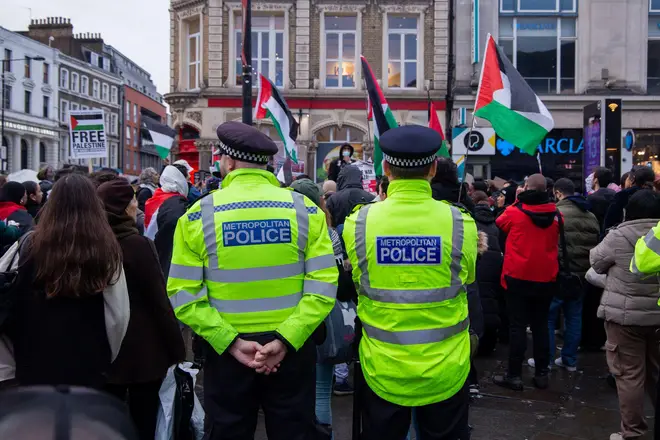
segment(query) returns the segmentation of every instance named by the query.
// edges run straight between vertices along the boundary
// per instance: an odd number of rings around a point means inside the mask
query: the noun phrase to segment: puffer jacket
[[[605,289],[598,310],[598,317],[621,325],[638,326],[660,326],[660,309],[657,305],[660,285],[658,277],[634,274],[630,270],[630,265],[634,252],[636,242],[658,223],[658,219],[641,219],[622,223],[617,227],[611,230],[601,243],[591,251],[590,258],[594,270],[598,273],[607,274]]]
[[[495,224],[495,216],[488,206],[476,205],[474,215],[479,233],[478,259],[476,265],[476,277],[478,284],[484,319],[484,326],[486,332],[499,327],[501,322],[499,310],[499,298],[501,294],[500,280],[503,262],[503,255],[500,248],[498,238],[499,230]]]
[[[591,249],[595,248],[599,242],[600,226],[596,217],[590,210],[590,204],[583,196],[570,196],[557,203],[557,208],[561,213],[563,218],[568,257],[570,261],[570,271],[575,274],[584,277],[590,267],[589,256]],[[563,260],[563,255],[560,250],[559,258]]]

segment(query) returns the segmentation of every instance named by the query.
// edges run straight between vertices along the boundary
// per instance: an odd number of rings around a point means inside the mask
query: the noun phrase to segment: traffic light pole
[[[243,12],[243,52],[242,56],[243,66],[243,75],[242,92],[243,96],[242,117],[242,122],[248,125],[252,125],[252,68],[251,63],[252,59],[251,54],[251,0],[242,0]]]

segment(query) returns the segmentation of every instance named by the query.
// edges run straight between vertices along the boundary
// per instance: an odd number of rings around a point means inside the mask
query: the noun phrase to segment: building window
[[[126,129],[126,145],[129,146],[131,145],[131,128],[127,126]]]
[[[118,134],[118,115],[114,113],[111,116],[110,132],[113,136]]]
[[[356,37],[357,33],[357,16],[324,16],[325,36],[325,87],[355,88],[355,67],[357,63]]]
[[[79,92],[79,82],[80,84],[79,78],[79,74],[75,72],[72,72],[71,75],[71,90],[75,92]]]
[[[60,122],[63,124],[67,124],[68,120],[67,119],[69,115],[68,116],[69,106],[69,102],[65,100],[61,100],[60,103]]]
[[[103,64],[102,68],[107,71],[109,71],[111,70],[110,63],[110,59],[108,58],[103,57]]]
[[[570,17],[500,17],[499,24],[499,43],[506,55],[532,88],[537,92],[543,94],[575,93],[576,47],[576,18]]]
[[[137,123],[138,121],[138,108],[137,104],[133,104],[133,123]]]
[[[126,115],[125,117],[126,121],[130,121],[131,117],[130,112],[131,108],[131,104],[130,101],[126,101]]]
[[[21,169],[27,169],[28,167],[28,155],[29,147],[28,143],[26,139],[21,139],[20,160]]]
[[[2,104],[4,109],[11,110],[12,85],[6,84],[4,86],[4,95],[3,93],[4,100]]]
[[[649,11],[652,12],[660,12],[660,0],[649,0]]]
[[[81,93],[84,95],[88,96],[89,94],[89,78],[86,76],[82,76],[81,87]]]
[[[111,88],[111,103],[116,104],[118,103],[118,91],[117,87],[113,86]]]
[[[42,163],[46,162],[46,146],[44,142],[40,142],[39,145],[39,162]]]
[[[61,69],[60,74],[60,88],[65,89],[69,89],[69,71],[66,69]]]
[[[188,89],[198,89],[199,87],[201,72],[201,38],[199,17],[195,17],[194,19],[186,22],[188,27],[187,46]]]
[[[97,80],[93,80],[92,90],[93,94],[93,98],[100,99],[100,82]]]
[[[133,142],[136,147],[140,146],[139,145],[138,133],[136,128],[133,128]]]
[[[112,167],[117,167],[116,159],[117,149],[117,144],[113,143],[110,147],[110,153],[109,166]]]
[[[32,94],[31,91],[26,90],[24,93],[24,111],[27,115],[31,113],[31,98]]]
[[[83,110],[88,110],[89,108],[89,107],[84,105],[80,105],[80,109]]]
[[[270,79],[278,87],[284,87],[284,75],[285,55],[288,51],[284,44],[284,32],[285,20],[284,16],[252,16],[252,58],[251,63],[253,75],[253,83],[255,82],[258,74],[262,74]],[[241,58],[242,48],[242,16],[238,15],[235,18],[235,76],[237,85],[242,84],[242,62]]]
[[[388,29],[388,34],[386,42],[387,46],[387,88],[416,88],[418,84],[417,78],[418,74],[418,65],[417,61],[418,57],[418,17],[414,16],[402,16],[388,15],[387,19]]]
[[[13,54],[12,50],[8,49],[4,49],[3,69],[3,72],[11,72],[11,62]]]
[[[109,102],[109,85],[105,83],[103,83],[102,86],[102,100],[105,102]]]
[[[138,153],[135,151],[133,151],[133,170],[137,170],[138,168]]]
[[[30,57],[25,56],[25,62],[24,77],[27,78],[31,78],[31,61]]]
[[[78,103],[72,102],[70,104],[70,110],[75,111],[73,110],[78,110],[80,107]],[[84,110],[86,108],[80,108]]]
[[[577,0],[500,0],[500,12],[505,13],[514,13],[518,12],[527,13],[556,13],[560,12],[565,13],[577,13]],[[649,0],[652,2],[657,2],[657,0]]]
[[[49,64],[44,62],[43,65],[43,83],[45,84],[49,84],[49,80],[50,66]]]
[[[647,68],[647,92],[653,94],[660,94],[660,16],[654,16],[649,16],[647,51],[648,57]],[[651,0],[651,6],[654,6],[654,0]],[[657,5],[660,10],[660,0]]]
[[[50,98],[47,96],[43,96],[43,113],[42,113],[44,118],[49,118],[49,110]]]

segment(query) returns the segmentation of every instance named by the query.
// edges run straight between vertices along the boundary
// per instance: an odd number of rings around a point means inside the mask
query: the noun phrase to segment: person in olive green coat
[[[557,208],[563,217],[566,243],[570,271],[584,279],[586,273],[590,267],[589,254],[591,250],[598,245],[600,230],[600,225],[594,214],[589,211],[590,207],[589,202],[583,197],[575,194],[575,186],[570,179],[563,178],[556,181],[553,190],[557,201]],[[574,300],[561,300],[555,297],[550,305],[549,324],[551,359],[555,356],[554,334],[560,309],[562,310],[565,321],[564,342],[560,357],[555,360],[555,365],[565,368],[570,371],[576,371],[577,350],[580,343],[582,329],[583,295],[579,298]],[[563,256],[560,248],[560,260]]]

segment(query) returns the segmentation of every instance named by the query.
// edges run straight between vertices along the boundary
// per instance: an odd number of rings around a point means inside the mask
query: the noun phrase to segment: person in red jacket
[[[536,370],[533,382],[536,387],[543,389],[548,387],[549,345],[548,323],[549,307],[557,286],[556,281],[559,268],[558,263],[558,241],[559,231],[556,206],[550,202],[546,189],[546,178],[539,173],[529,177],[516,202],[505,210],[496,220],[496,224],[507,236],[501,283],[505,291],[506,306],[510,322],[509,336],[510,342],[508,371],[506,375],[494,377],[494,383],[515,390],[523,390],[523,385],[521,377],[527,342],[526,328],[528,324],[531,328],[533,339],[533,352]]]

